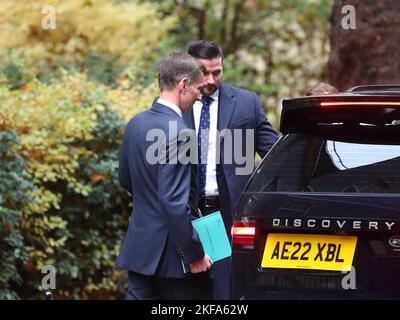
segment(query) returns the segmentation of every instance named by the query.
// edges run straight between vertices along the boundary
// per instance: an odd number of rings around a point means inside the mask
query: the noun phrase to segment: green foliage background
[[[328,51],[328,17],[332,4],[331,0],[240,1],[236,0],[213,1],[69,0],[24,1],[2,0],[0,6],[0,137],[0,299],[41,299],[42,266],[52,264],[57,271],[55,296],[59,299],[122,299],[127,279],[124,273],[114,265],[129,219],[131,207],[130,199],[118,184],[118,157],[124,126],[129,118],[148,107],[157,93],[156,76],[157,64],[165,54],[174,50],[185,50],[189,40],[205,38],[219,42],[225,51],[225,81],[257,92],[264,103],[269,118],[278,129],[281,98],[301,95],[307,88],[326,78],[325,69]],[[45,4],[56,7],[56,30],[44,30],[41,25],[45,13],[40,12]]]

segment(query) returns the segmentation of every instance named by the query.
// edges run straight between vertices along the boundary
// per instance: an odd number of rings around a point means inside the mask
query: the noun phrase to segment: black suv
[[[251,177],[239,201],[232,230],[232,281],[231,294],[233,299],[387,299],[400,298],[400,85],[381,86],[359,86],[340,94],[284,100],[281,118],[281,131],[283,135],[262,161]]]

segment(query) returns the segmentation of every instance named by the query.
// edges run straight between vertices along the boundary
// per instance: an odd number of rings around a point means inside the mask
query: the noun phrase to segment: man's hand
[[[204,272],[208,270],[212,267],[213,263],[209,256],[205,254],[203,258],[194,262],[189,264],[191,274],[192,273],[197,273]]]

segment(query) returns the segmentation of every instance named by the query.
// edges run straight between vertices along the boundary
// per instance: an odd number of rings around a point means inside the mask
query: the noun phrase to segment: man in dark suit
[[[181,139],[181,133],[188,129],[182,118],[182,113],[190,110],[193,104],[199,97],[199,91],[204,82],[202,65],[189,55],[176,53],[168,56],[161,64],[159,69],[158,80],[161,93],[159,98],[155,99],[151,108],[137,115],[130,120],[126,128],[120,155],[119,177],[121,185],[133,195],[133,208],[129,226],[117,262],[118,266],[128,270],[129,283],[125,299],[211,299],[211,282],[207,271],[212,267],[212,261],[205,253],[191,222],[197,212],[197,204],[188,202],[196,198],[189,193],[197,179],[192,179],[191,164],[184,164],[175,157],[191,143],[187,138]]]
[[[205,78],[205,83],[202,89],[203,99],[195,103],[192,111],[183,117],[189,128],[197,129],[199,137],[200,160],[199,171],[199,190],[200,194],[199,209],[205,214],[220,210],[222,215],[229,235],[233,219],[234,211],[240,196],[254,168],[254,162],[255,150],[263,158],[279,137],[267,120],[258,97],[255,93],[222,83],[223,67],[223,54],[221,49],[216,43],[204,40],[190,42],[188,53],[202,63],[206,69]],[[214,284],[213,293],[214,299],[229,299],[230,283],[230,259],[228,258],[214,263],[212,270]],[[246,161],[237,156],[242,152],[246,152]],[[202,133],[202,128],[206,134]]]

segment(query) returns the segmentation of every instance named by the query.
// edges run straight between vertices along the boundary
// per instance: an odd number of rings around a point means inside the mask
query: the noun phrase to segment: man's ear
[[[180,90],[180,92],[185,92],[188,85],[188,80],[187,78],[183,78],[178,84],[178,86]]]

